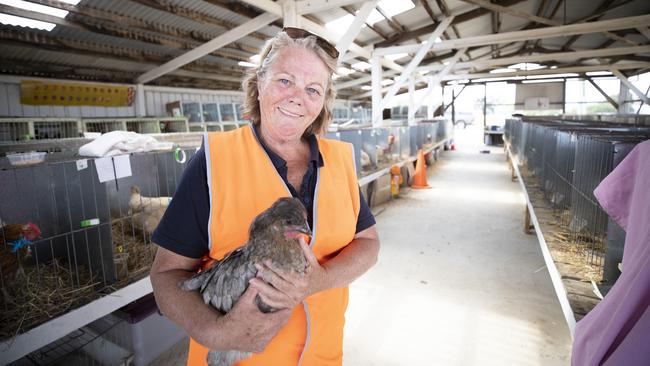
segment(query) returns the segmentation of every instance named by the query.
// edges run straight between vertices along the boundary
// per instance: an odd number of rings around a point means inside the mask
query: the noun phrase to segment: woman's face
[[[261,127],[267,136],[278,142],[299,141],[305,130],[312,124],[323,108],[329,73],[327,67],[321,59],[312,51],[296,47],[289,47],[280,51],[274,61],[269,67],[267,73],[259,85],[259,99],[261,114]]]

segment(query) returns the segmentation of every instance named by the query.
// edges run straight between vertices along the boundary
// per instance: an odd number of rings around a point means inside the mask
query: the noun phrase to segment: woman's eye
[[[281,84],[282,83],[283,85],[287,85],[289,84],[289,80],[287,79],[282,78],[282,79],[279,80]]]
[[[308,88],[307,90],[309,94],[314,95],[320,95],[320,94],[319,90],[318,90],[314,88]]]

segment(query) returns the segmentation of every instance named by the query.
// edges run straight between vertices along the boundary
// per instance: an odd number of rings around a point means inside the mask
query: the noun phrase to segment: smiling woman
[[[352,146],[343,142],[325,139],[320,136],[332,119],[331,107],[335,96],[331,78],[337,68],[338,51],[325,40],[301,29],[287,28],[269,41],[260,56],[260,66],[251,69],[243,82],[245,94],[244,113],[251,122],[250,126],[227,132],[206,134],[203,147],[191,162],[152,240],[161,246],[151,270],[151,279],[157,301],[164,314],[187,330],[191,338],[188,365],[205,365],[209,349],[215,350],[207,360],[211,366],[228,364],[214,359],[216,354],[227,355],[227,360],[238,360],[255,352],[251,357],[239,361],[237,365],[311,365],[337,366],[342,364],[343,323],[348,300],[348,284],[367,271],[377,260],[379,245],[374,218],[358,188]],[[313,234],[308,244],[301,238],[303,253],[308,265],[303,274],[283,271],[273,263],[259,262],[243,264],[251,271],[228,269],[233,275],[254,272],[255,278],[237,278],[244,286],[219,288],[229,297],[218,301],[235,302],[225,315],[204,303],[198,292],[185,292],[176,285],[191,276],[203,263],[213,263],[217,272],[224,271],[229,262],[223,259],[249,241],[248,227],[252,220],[279,198],[288,196],[297,197],[306,209],[308,224]],[[260,312],[259,299],[277,311],[269,313]],[[268,243],[268,251],[277,250],[278,246],[272,241]]]

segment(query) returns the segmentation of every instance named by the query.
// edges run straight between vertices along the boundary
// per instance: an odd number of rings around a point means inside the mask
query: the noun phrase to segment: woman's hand
[[[250,286],[258,290],[260,297],[264,303],[275,309],[292,309],[303,301],[308,296],[312,294],[326,289],[327,272],[318,262],[316,257],[302,237],[298,238],[302,249],[307,262],[307,267],[304,274],[300,274],[294,271],[285,271],[274,266],[269,262],[255,264],[258,270],[257,278],[253,278],[250,282]]]
[[[287,309],[265,314],[260,311],[255,303],[255,298],[258,293],[257,289],[249,286],[229,312],[223,316],[217,319],[217,328],[214,333],[223,334],[222,344],[222,350],[235,350],[259,353],[263,351],[271,340],[287,322],[292,314],[291,310]]]

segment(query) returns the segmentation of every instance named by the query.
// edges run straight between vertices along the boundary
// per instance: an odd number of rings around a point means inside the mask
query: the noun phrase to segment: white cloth
[[[116,155],[135,152],[143,152],[161,150],[170,150],[174,147],[172,142],[160,142],[151,136],[139,134],[134,132],[124,131],[114,131],[104,134],[92,141],[84,145],[79,148],[79,155],[84,156],[99,157],[103,157]]]

